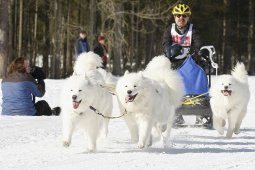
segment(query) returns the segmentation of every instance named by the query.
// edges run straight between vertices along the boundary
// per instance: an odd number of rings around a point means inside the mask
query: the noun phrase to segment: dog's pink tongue
[[[80,103],[78,102],[73,102],[73,108],[76,109],[78,108]]]
[[[125,98],[125,102],[128,103],[130,99],[130,96],[126,96]]]
[[[225,96],[229,96],[230,95],[228,91],[224,91],[223,95]]]

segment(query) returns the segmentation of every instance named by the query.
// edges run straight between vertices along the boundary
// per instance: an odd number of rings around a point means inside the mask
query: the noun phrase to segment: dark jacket
[[[97,43],[94,47],[93,51],[95,51],[93,52],[97,54],[102,58],[103,64],[103,66],[106,67],[107,62],[107,58],[106,54],[107,56],[107,52],[106,48],[103,44]]]
[[[204,44],[200,37],[199,32],[194,26],[193,24],[192,33],[192,38],[191,45],[195,50],[197,53],[199,50]],[[164,31],[163,40],[163,46],[166,47],[168,45],[172,45],[172,38],[171,34],[172,24],[170,24],[167,28],[165,32]],[[181,35],[183,35],[177,28],[176,26],[175,30]],[[189,29],[189,25],[188,23],[186,30],[185,32],[184,30],[184,34]]]
[[[77,60],[78,55],[82,53],[83,52],[89,52],[90,50],[90,48],[86,38],[84,39],[79,38],[76,42],[75,47],[75,57]]]
[[[204,44],[200,37],[199,32],[193,24],[192,31],[192,37],[191,44],[192,50],[194,53],[193,57],[197,63],[200,60],[198,55],[197,54],[199,50]],[[164,31],[163,40],[163,44],[164,50],[167,46],[172,45],[172,38],[171,34],[172,24],[170,24],[167,28],[165,32]],[[177,28],[175,23],[175,28],[176,32],[182,35],[186,33],[186,31],[188,31],[190,23],[188,23],[186,29],[183,34],[177,29]],[[173,67],[177,67],[184,61],[182,60],[178,61],[175,61],[177,62],[173,64],[176,65]]]
[[[2,86],[1,84],[3,100],[2,107],[2,114],[5,115],[30,115],[32,116],[36,114],[36,110],[34,104],[32,100],[32,95],[39,97],[42,97],[45,93],[45,88],[42,86],[37,84],[35,80],[30,74],[26,73],[22,73],[14,72],[2,80]]]

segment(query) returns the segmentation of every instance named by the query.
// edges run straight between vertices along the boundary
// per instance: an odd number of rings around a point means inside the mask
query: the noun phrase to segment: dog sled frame
[[[196,127],[198,126],[202,126],[206,128],[211,129],[213,128],[213,115],[210,104],[210,98],[208,94],[210,92],[206,92],[198,95],[188,95],[183,98],[183,102],[182,106],[177,109],[176,112],[176,117],[180,116],[192,115],[196,116],[196,124],[192,125],[182,124],[175,124],[175,126],[179,127],[192,126]],[[211,84],[211,76],[212,72],[211,68],[216,69],[216,77],[217,75],[218,64],[213,61],[213,58],[215,54],[215,48],[212,46],[204,46],[200,49],[207,49],[209,52],[209,63],[206,68],[203,68],[204,70],[207,69],[209,73],[206,74],[208,82],[208,88],[210,88]]]

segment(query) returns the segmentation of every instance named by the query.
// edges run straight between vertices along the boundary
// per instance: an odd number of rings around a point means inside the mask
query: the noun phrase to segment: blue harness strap
[[[183,63],[177,70],[183,79],[184,84],[185,88],[185,95],[197,95],[208,92],[208,80],[205,71],[198,65],[195,62],[191,56],[188,56],[186,60]]]

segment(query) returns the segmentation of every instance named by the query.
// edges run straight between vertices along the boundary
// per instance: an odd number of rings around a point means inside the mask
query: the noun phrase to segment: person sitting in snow
[[[40,97],[44,96],[45,92],[45,84],[43,79],[46,78],[45,74],[39,67],[35,67],[34,66],[32,70],[29,65],[29,61],[23,57],[19,57],[14,59],[8,67],[7,76],[2,80],[1,84],[3,100],[2,107],[2,115],[7,115],[11,116],[18,115],[35,116],[48,115],[46,116],[55,115],[59,115],[60,111],[60,107],[57,107],[52,110],[46,101],[42,100],[35,103],[33,101],[33,96]]]

